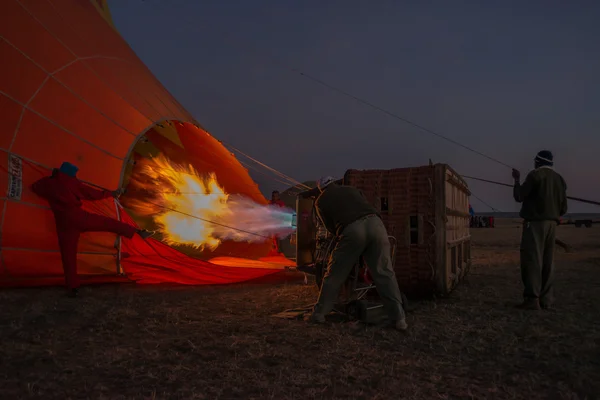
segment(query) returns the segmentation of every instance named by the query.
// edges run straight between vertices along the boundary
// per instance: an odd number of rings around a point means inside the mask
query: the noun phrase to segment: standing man
[[[280,207],[285,207],[285,203],[281,200],[279,191],[276,190],[272,192],[272,196],[270,202],[269,200],[269,204],[274,205],[276,205]]]
[[[275,206],[283,208],[285,207],[285,203],[281,200],[280,196],[280,192],[276,190],[275,189],[272,193],[271,201],[270,199],[269,204]],[[281,240],[279,239],[277,235],[273,235],[273,241],[272,250],[270,254],[277,255],[280,253],[281,244]]]
[[[407,329],[401,295],[391,259],[391,248],[386,229],[375,208],[366,200],[361,191],[354,187],[335,184],[333,178],[327,177],[319,180],[315,188],[301,194],[304,198],[316,196],[315,210],[326,229],[336,237],[336,244],[328,263],[327,270],[324,276],[319,297],[312,314],[310,320],[317,323],[325,322],[325,316],[332,311],[341,289],[361,255],[363,256],[390,320],[395,328],[402,331]]]
[[[522,185],[520,181],[520,172],[513,169],[514,186],[513,193],[515,201],[523,204],[519,215],[524,221],[520,250],[521,274],[524,287],[524,301],[517,308],[532,310],[547,309],[551,307],[554,299],[553,287],[554,271],[554,251],[556,228],[562,216],[567,213],[566,183],[562,176],[553,170],[553,155],[550,151],[544,150],[538,153],[534,160],[535,169],[528,174]]]
[[[133,226],[108,217],[82,210],[82,200],[95,201],[118,196],[122,193],[118,191],[112,192],[93,188],[80,181],[76,176],[79,168],[65,161],[58,170],[54,169],[51,176],[40,179],[31,185],[32,191],[47,201],[54,214],[58,239],[68,294],[72,297],[76,297],[80,284],[77,272],[77,252],[80,235],[85,232],[109,232],[129,238],[133,237],[136,233],[145,240],[155,232],[140,230]]]

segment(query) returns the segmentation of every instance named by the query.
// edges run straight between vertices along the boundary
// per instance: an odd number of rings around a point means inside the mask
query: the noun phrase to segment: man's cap
[[[64,174],[73,177],[75,177],[78,171],[78,167],[68,162],[63,162],[61,166],[60,167],[59,171]]]
[[[553,163],[553,155],[551,151],[545,150],[541,150],[543,151],[538,152],[535,158],[536,161],[546,164],[552,165]]]

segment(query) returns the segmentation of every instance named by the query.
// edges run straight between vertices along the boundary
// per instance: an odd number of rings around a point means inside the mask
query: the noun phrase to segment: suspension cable
[[[353,94],[348,91],[333,85],[319,78],[305,72],[299,69],[280,62],[271,56],[264,55],[264,52],[261,52],[263,57],[272,64],[301,76],[332,91],[336,92],[352,99],[362,104],[385,114],[393,118],[401,121],[423,131],[480,156],[511,169],[515,169],[514,167],[502,161],[464,144],[445,135],[435,131],[409,119],[380,106],[370,101]],[[260,50],[255,45],[247,43],[244,39],[237,37],[239,43],[244,42],[246,47],[252,47],[256,50]],[[227,38],[232,37],[231,32],[228,32]],[[187,25],[191,26],[191,24],[183,24]]]
[[[249,234],[261,237],[268,239],[272,239],[271,237],[254,232],[244,230],[213,221],[206,219],[187,213],[183,212],[179,210],[146,200],[147,202],[156,206],[163,209],[174,212],[193,218],[206,222],[230,229]],[[92,182],[80,181],[88,185],[104,191],[113,192],[99,185],[91,183]],[[122,209],[124,207],[121,205]]]
[[[491,180],[475,177],[470,176],[462,175],[463,178],[468,179],[484,182],[501,186],[509,187],[513,187],[514,185],[509,184],[501,182]],[[590,200],[577,197],[569,196],[567,196],[567,199],[571,200],[588,204],[596,205],[600,206],[600,202],[598,201]]]
[[[483,204],[491,209],[492,211],[497,212],[502,212],[485,201],[481,198],[476,195],[471,191],[471,196],[472,196]]]
[[[254,232],[244,230],[206,219],[187,213],[181,211],[173,208],[149,201],[147,202],[163,209],[181,214],[185,216],[203,221],[209,223],[229,229],[256,236],[261,237],[268,239],[273,239],[271,237]]]
[[[299,186],[303,187],[307,189],[312,189],[312,188],[290,177],[271,167],[250,156],[238,149],[231,145],[224,142],[223,143],[227,145],[233,150],[246,157],[252,161],[265,168],[271,171],[285,179],[289,180],[289,181],[294,183]]]

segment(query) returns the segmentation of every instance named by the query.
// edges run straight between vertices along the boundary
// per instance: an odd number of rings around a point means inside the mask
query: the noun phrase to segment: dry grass
[[[0,291],[0,388],[4,399],[42,398],[47,399],[214,399],[221,398],[270,399],[352,398],[363,399],[448,399],[452,398],[593,399],[600,396],[600,229],[560,227],[560,236],[578,251],[574,254],[558,253],[557,289],[559,302],[556,312],[527,312],[513,310],[507,303],[519,301],[521,289],[518,266],[518,228],[504,221],[498,228],[474,230],[474,267],[470,276],[449,299],[418,303],[416,310],[409,315],[410,332],[404,334],[389,330],[369,328],[353,332],[346,323],[322,327],[270,317],[273,313],[311,303],[317,297],[315,287],[293,280],[283,284],[250,284],[225,287],[147,287],[128,285],[84,288],[80,300],[65,299],[60,288]]]

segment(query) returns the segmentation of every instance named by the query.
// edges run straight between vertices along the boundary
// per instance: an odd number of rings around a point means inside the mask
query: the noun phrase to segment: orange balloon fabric
[[[45,285],[62,283],[62,268],[52,213],[47,204],[30,190],[31,184],[65,161],[79,166],[79,179],[104,188],[115,189],[122,183],[125,172],[139,154],[133,154],[134,147],[143,134],[161,151],[189,162],[200,172],[215,172],[219,182],[227,192],[243,194],[264,205],[266,201],[244,167],[221,143],[205,131],[159,82],[139,59],[114,28],[105,1],[99,0],[5,0],[0,15],[0,107],[0,185],[6,189],[0,201],[0,263],[0,285]],[[107,282],[133,280],[143,283],[172,282],[186,284],[210,284],[238,282],[274,273],[281,269],[219,265],[189,257],[157,241],[123,240],[119,246],[114,235],[106,233],[89,233],[82,236],[78,252],[79,273],[90,282]],[[227,243],[221,245],[237,257],[259,259],[268,255],[271,244],[267,241],[259,244]],[[113,200],[85,204],[85,208],[93,212],[135,223]],[[176,129],[173,139],[161,134],[156,124],[168,124]],[[282,266],[292,264],[281,257],[268,261]]]

